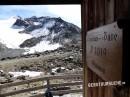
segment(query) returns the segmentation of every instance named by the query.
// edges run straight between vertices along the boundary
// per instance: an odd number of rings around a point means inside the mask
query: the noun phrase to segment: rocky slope
[[[26,51],[22,49],[15,49],[7,48],[4,44],[0,43],[0,60],[4,60],[5,59],[14,57],[19,56]]]
[[[3,59],[5,60],[1,60],[0,65],[0,70],[7,71],[4,74],[4,76],[2,72],[1,72],[0,76],[2,80],[0,82],[1,84],[5,82],[6,83],[13,81],[14,77],[11,75],[7,73],[8,72],[19,72],[28,70],[30,71],[43,72],[50,75],[54,75],[60,73],[72,73],[82,71],[82,56],[81,51],[82,53],[81,44],[82,43],[77,44],[71,43],[69,44],[65,44],[64,47],[61,47],[55,50],[47,51],[39,53],[23,55],[18,57],[14,57],[10,59],[8,58]],[[21,76],[17,78],[24,81],[25,77],[25,76]]]

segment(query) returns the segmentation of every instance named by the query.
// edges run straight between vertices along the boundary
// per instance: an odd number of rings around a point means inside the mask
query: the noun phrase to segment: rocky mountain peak
[[[14,22],[13,26],[21,27],[25,27],[25,29],[24,30],[19,32],[19,33],[23,33],[30,34],[33,36],[31,39],[25,40],[21,45],[20,43],[20,47],[24,48],[25,47],[30,47],[34,46],[38,43],[39,43],[43,40],[50,41],[50,43],[56,43],[65,44],[63,43],[74,39],[80,37],[79,34],[80,36],[80,29],[79,27],[75,25],[65,21],[59,17],[58,18],[52,17],[41,17],[31,16],[33,17],[22,19],[17,19],[15,23]]]

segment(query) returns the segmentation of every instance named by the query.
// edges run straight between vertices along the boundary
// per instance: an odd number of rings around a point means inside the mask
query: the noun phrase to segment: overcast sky
[[[64,20],[68,22],[72,23],[80,27],[81,27],[81,6],[79,5],[7,5],[9,6],[5,5],[7,6],[3,5],[0,5],[0,19],[5,19],[9,18],[13,16],[20,16],[24,18],[34,16],[40,17],[41,16],[47,16],[56,17],[60,17]]]

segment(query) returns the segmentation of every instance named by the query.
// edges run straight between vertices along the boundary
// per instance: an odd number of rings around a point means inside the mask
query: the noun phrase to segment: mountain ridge
[[[14,18],[17,20],[11,20],[15,22],[10,26],[11,31],[12,30],[17,30],[16,34],[17,33],[21,39],[21,44],[19,41],[17,44],[18,48],[17,49],[22,49],[26,51],[26,53],[31,53],[44,51],[49,50],[53,50],[58,48],[62,46],[64,46],[64,44],[69,43],[81,41],[80,33],[81,29],[77,26],[71,23],[67,22],[63,20],[59,17],[58,18],[52,17],[39,17],[33,16],[29,18],[23,18],[18,16],[18,18]],[[7,47],[8,41],[7,44],[4,43],[7,48],[9,48],[8,45]],[[9,49],[15,49],[17,48],[13,48],[13,46]],[[14,32],[10,32],[14,34]],[[16,37],[18,36],[13,37],[16,38]],[[23,36],[23,38],[20,37]],[[13,42],[11,43],[13,44]]]

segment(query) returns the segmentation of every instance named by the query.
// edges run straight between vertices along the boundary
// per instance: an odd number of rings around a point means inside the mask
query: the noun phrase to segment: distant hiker
[[[53,97],[53,96],[49,88],[48,88],[45,93],[45,97]]]

